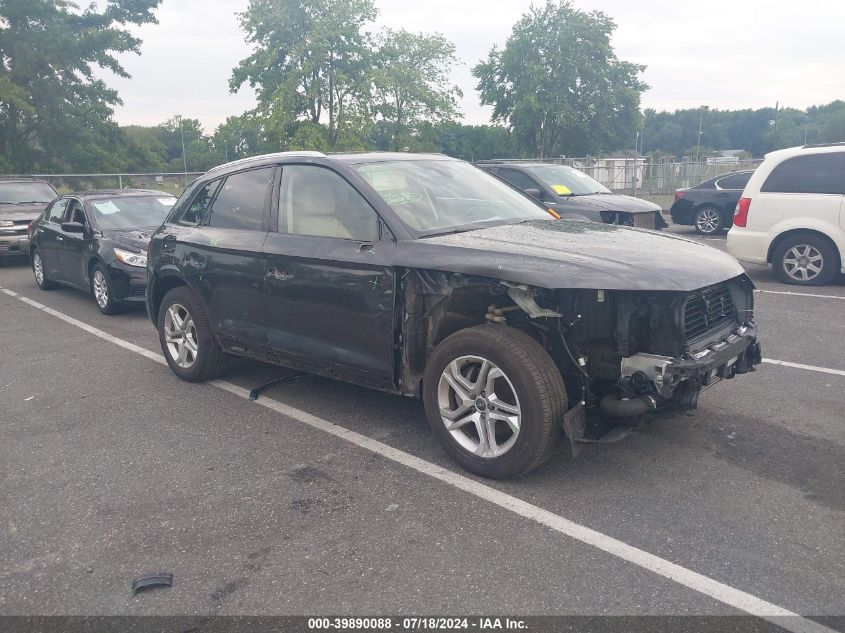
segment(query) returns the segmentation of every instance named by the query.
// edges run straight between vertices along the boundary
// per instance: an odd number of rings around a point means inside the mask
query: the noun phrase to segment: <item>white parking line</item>
[[[746,613],[759,617],[795,633],[837,633],[833,630],[772,603],[676,564],[602,533],[577,523],[470,478],[308,413],[267,397],[263,397],[253,403],[349,442],[357,446],[503,508],[521,516],[677,583]],[[7,289],[3,292],[89,333],[162,364],[167,364],[162,356],[125,340],[121,339]],[[208,383],[248,401],[249,391],[226,381],[214,380]]]
[[[801,297],[819,298],[830,299],[845,300],[845,296],[819,294],[805,293],[786,291],[776,291],[755,289],[754,292],[758,293],[767,294],[783,295]]]
[[[836,375],[845,376],[845,370],[835,369],[816,366],[772,359],[764,358],[762,363],[765,363],[806,370],[829,374]]]

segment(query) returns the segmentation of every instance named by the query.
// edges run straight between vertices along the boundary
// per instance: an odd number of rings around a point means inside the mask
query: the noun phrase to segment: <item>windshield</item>
[[[536,176],[559,195],[584,195],[600,193],[611,193],[609,189],[583,172],[565,165],[532,165],[525,168]]]
[[[49,185],[45,183],[31,182],[0,182],[0,204],[44,203],[48,203],[58,196],[57,192]]]
[[[394,161],[354,165],[359,174],[374,188],[405,224],[421,233],[430,234],[455,230],[470,230],[486,223],[507,223],[520,220],[537,219],[549,219],[548,213],[538,205],[489,174],[465,162],[449,160],[421,160],[417,161]]]
[[[141,196],[106,198],[93,200],[90,205],[97,222],[101,229],[116,229],[160,226],[164,221],[177,198],[161,194],[156,196]]]

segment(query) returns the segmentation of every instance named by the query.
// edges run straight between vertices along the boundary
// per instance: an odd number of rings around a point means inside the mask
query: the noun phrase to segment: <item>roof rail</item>
[[[312,157],[325,158],[327,154],[317,151],[288,151],[259,155],[245,158],[229,162],[209,169],[207,173],[212,173],[223,169],[246,164],[262,160],[280,158],[293,156]]]
[[[829,143],[806,144],[801,147],[803,148],[815,148],[828,147],[845,146],[845,142],[833,142]]]

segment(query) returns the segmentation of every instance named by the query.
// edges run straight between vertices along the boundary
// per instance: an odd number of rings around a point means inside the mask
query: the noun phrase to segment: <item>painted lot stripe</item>
[[[756,293],[780,295],[784,295],[798,297],[804,297],[817,298],[841,300],[845,300],[845,296],[831,295],[819,294],[805,293],[786,291],[776,291],[755,289],[754,292]]]
[[[822,367],[772,359],[764,358],[762,363],[764,363],[806,370],[834,375],[845,376],[845,370],[835,369]]]
[[[486,501],[647,570],[746,613],[759,617],[795,633],[837,633],[833,630],[779,606],[601,533],[465,476],[313,415],[267,397],[263,397],[251,404],[265,407],[285,416],[322,431]],[[162,356],[98,329],[9,290],[3,289],[4,293],[96,336],[162,364],[167,364]],[[248,401],[249,391],[226,381],[212,380],[209,384]]]

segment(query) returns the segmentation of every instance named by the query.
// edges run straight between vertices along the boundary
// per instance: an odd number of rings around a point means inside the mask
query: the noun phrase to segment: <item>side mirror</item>
[[[543,200],[543,194],[540,189],[533,188],[529,188],[524,190],[525,193],[539,200]]]
[[[67,233],[84,234],[85,228],[83,224],[76,222],[65,222],[61,224],[62,230]]]

